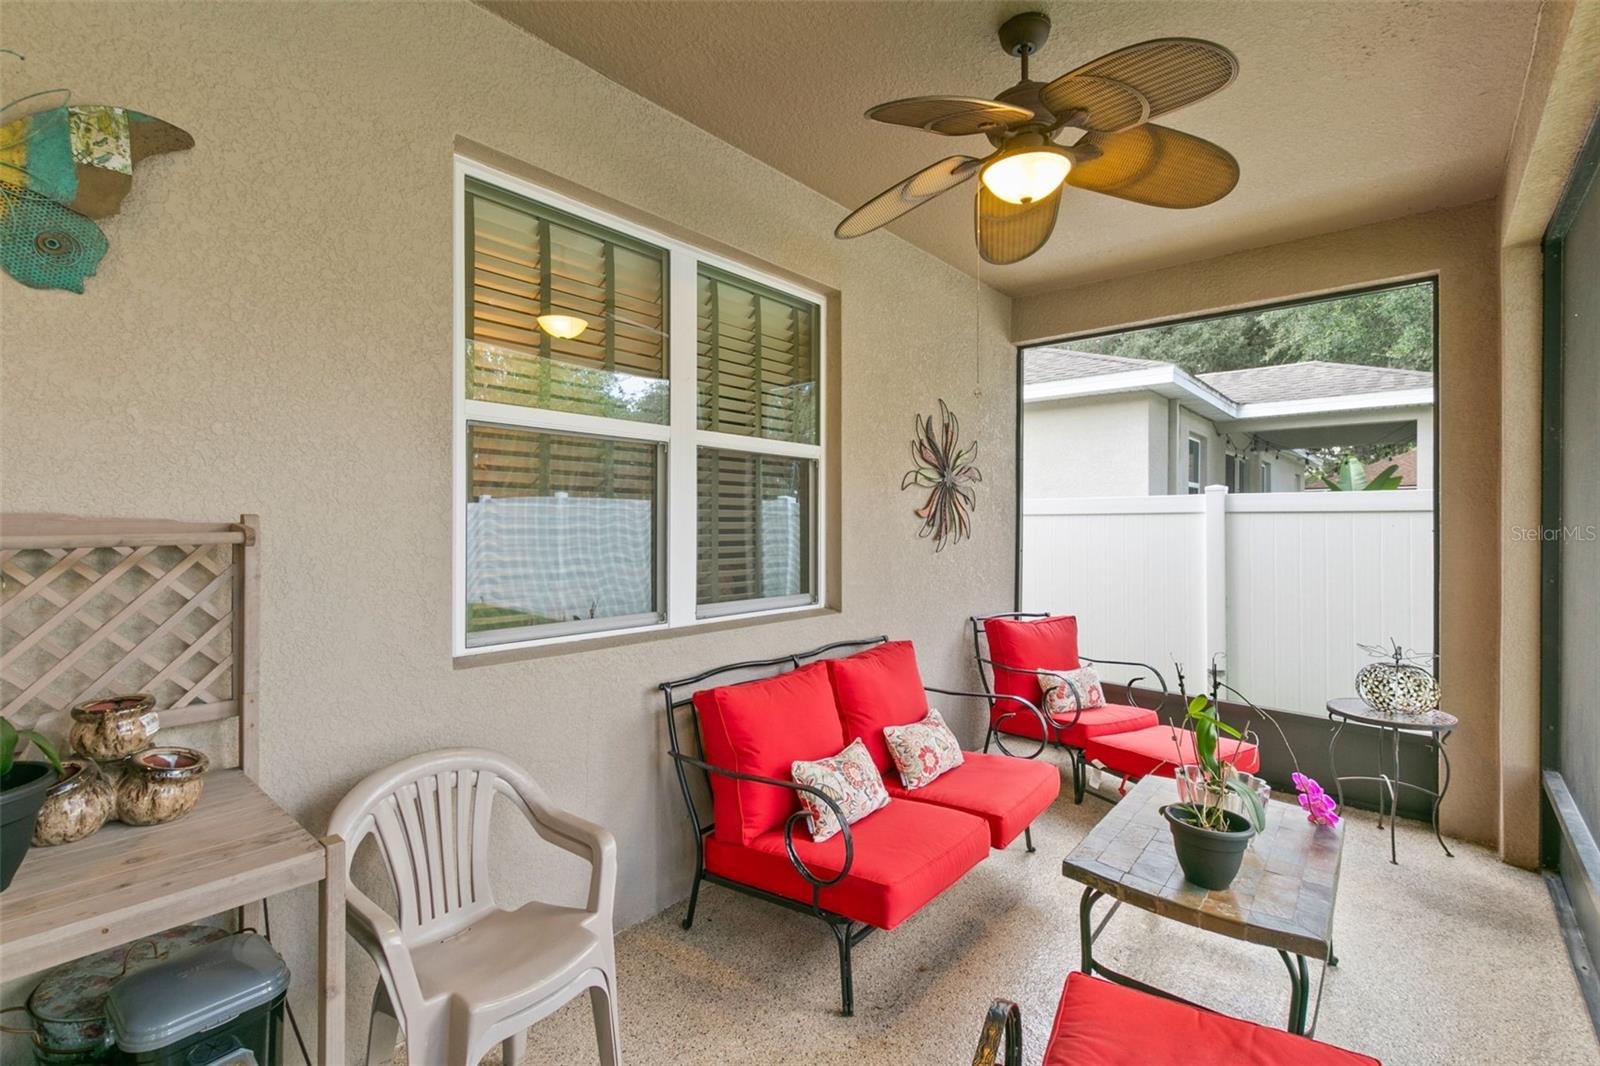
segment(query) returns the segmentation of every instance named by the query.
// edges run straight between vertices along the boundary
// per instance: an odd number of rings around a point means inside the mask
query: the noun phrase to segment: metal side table
[[[1348,781],[1373,781],[1382,784],[1378,801],[1378,828],[1383,829],[1384,810],[1383,797],[1385,790],[1389,798],[1389,825],[1391,841],[1391,863],[1397,864],[1395,837],[1398,789],[1409,789],[1433,797],[1431,823],[1436,836],[1447,857],[1453,857],[1439,830],[1439,808],[1450,784],[1451,768],[1443,743],[1460,723],[1456,717],[1440,710],[1413,716],[1386,713],[1373,707],[1360,698],[1348,697],[1328,701],[1326,708],[1329,720],[1336,724],[1329,743],[1329,755],[1339,803],[1343,807],[1343,782]],[[1382,740],[1379,741],[1379,773],[1375,776],[1339,776],[1336,755],[1338,740],[1345,726],[1351,723],[1372,726],[1389,733],[1392,775],[1385,772]],[[1402,779],[1400,771],[1400,737],[1402,733],[1427,735],[1437,760],[1442,762],[1444,775],[1437,791]]]

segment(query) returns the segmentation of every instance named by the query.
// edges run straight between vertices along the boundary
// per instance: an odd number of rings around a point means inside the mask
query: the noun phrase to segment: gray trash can
[[[285,962],[261,936],[244,932],[190,951],[119,981],[107,999],[107,1016],[115,1036],[117,1051],[114,1061],[137,1066],[282,1066],[282,1026],[289,972]]]

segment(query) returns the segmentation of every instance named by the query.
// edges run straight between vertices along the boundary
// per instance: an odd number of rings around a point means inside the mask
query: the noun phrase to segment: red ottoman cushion
[[[1166,777],[1174,777],[1176,765],[1191,765],[1197,763],[1191,732],[1164,725],[1157,725],[1136,731],[1106,734],[1087,739],[1083,746],[1085,757],[1092,762],[1097,761],[1117,773],[1141,777],[1153,773]],[[1224,736],[1218,742],[1219,757],[1244,772],[1255,772],[1259,767],[1259,755],[1255,745]]]
[[[1036,707],[1042,706],[1043,698],[1038,677],[1032,674],[1013,672],[1002,668],[1008,666],[1024,670],[1076,670],[1079,666],[1076,616],[1055,616],[1033,620],[991,618],[984,621],[990,658],[995,665],[992,671],[994,690],[998,695],[1020,697]],[[1007,712],[1016,712],[1004,724],[1005,731],[1038,738],[1040,732],[1037,717],[1023,705],[1006,700],[998,700],[993,707],[992,720]]]
[[[958,880],[988,854],[990,836],[987,824],[974,815],[897,797],[885,807],[852,824],[853,862],[847,877],[820,892],[821,908],[885,930],[894,927]],[[730,880],[810,904],[813,888],[795,869],[787,855],[781,828],[760,835],[748,846],[730,845],[715,839],[706,840],[706,871]],[[844,862],[843,833],[816,844],[800,826],[793,835],[796,852],[814,875],[822,879],[835,877]]]
[[[815,760],[837,755],[845,745],[826,665],[815,663],[773,678],[704,690],[694,695],[706,761],[726,769],[786,781],[791,779],[791,763],[797,760]],[[746,843],[780,826],[799,807],[796,790],[711,775],[716,838],[733,843]]]
[[[1308,1038],[1141,992],[1075,971],[1068,976],[1042,1066],[1196,1066],[1203,1063],[1224,1063],[1235,1066],[1379,1066],[1379,1060]]]
[[[880,772],[891,770],[893,765],[883,734],[884,727],[905,725],[920,721],[928,714],[929,707],[911,642],[897,640],[844,658],[826,660],[846,741],[861,737]]]
[[[1002,755],[966,752],[963,764],[944,773],[922,788],[907,791],[900,783],[896,774],[886,777],[887,788],[896,801],[903,797],[973,814],[985,819],[989,826],[992,847],[1005,848],[1054,801],[1060,790],[1060,771],[1054,764]]]

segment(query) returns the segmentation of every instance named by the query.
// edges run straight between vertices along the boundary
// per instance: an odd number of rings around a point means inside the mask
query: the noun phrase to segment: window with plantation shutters
[[[700,621],[817,604],[825,559],[819,533],[823,475],[822,304],[820,297],[505,175],[458,158],[455,541],[454,644],[457,654],[582,638],[590,634],[692,625]]]
[[[667,422],[666,251],[478,182],[468,182],[466,214],[471,243],[471,303],[468,321],[468,394],[471,399],[661,423]],[[541,329],[538,319],[549,314],[576,317],[587,325],[578,337],[563,338]]]

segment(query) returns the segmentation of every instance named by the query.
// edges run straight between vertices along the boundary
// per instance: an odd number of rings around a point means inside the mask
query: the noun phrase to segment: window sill
[[[727,618],[700,620],[690,625],[671,627],[662,626],[628,633],[601,633],[551,643],[530,645],[452,656],[452,667],[457,670],[623,647],[666,640],[687,638],[703,634],[839,615],[840,609],[823,605]]]

